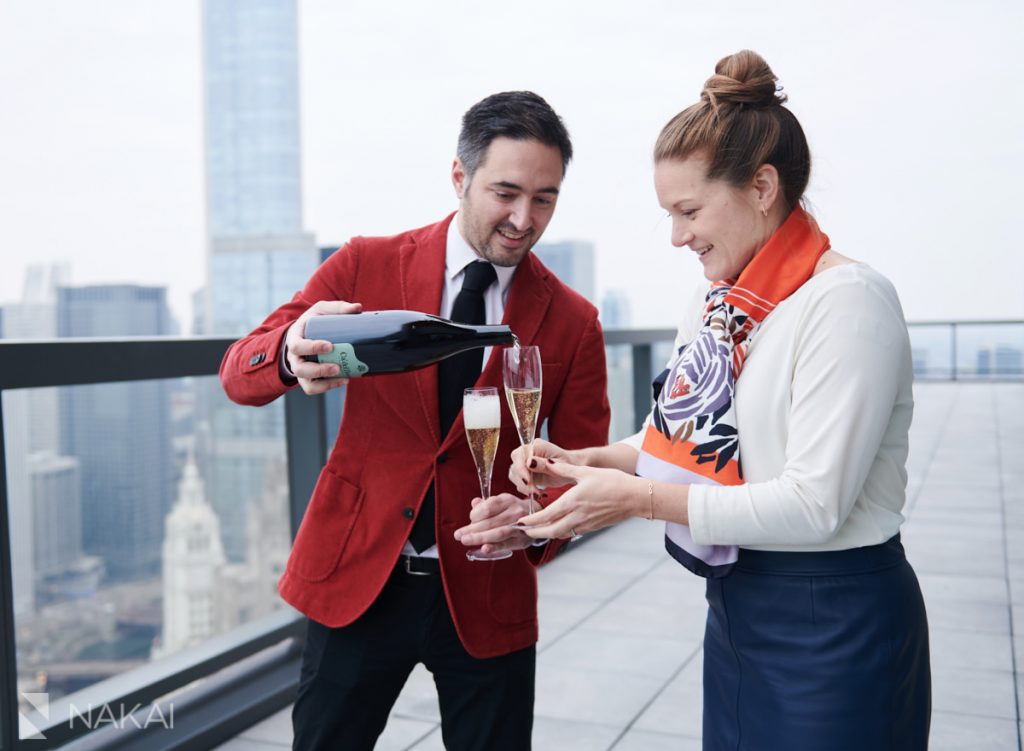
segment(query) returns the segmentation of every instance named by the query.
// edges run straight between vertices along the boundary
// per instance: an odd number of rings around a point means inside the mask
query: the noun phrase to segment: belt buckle
[[[407,574],[415,576],[430,576],[433,574],[428,571],[416,571],[412,570],[411,565],[414,556],[403,556],[404,562],[404,567]]]

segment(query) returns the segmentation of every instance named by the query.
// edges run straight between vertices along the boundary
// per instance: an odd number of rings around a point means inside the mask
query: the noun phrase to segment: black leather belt
[[[428,576],[440,574],[440,564],[438,558],[428,557],[421,557],[405,555],[401,555],[396,565],[396,571],[410,575],[419,576]]]

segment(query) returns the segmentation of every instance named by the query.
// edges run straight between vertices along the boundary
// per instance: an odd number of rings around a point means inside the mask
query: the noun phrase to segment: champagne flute
[[[504,350],[503,373],[506,397],[523,447],[527,466],[533,455],[533,445],[541,403],[542,383],[542,370],[539,346],[516,346]],[[529,513],[534,513],[532,472],[527,500]]]
[[[463,415],[467,439],[477,470],[482,498],[487,499],[491,494],[492,471],[500,434],[500,401],[497,388],[492,387],[465,389],[463,399]],[[511,557],[512,551],[503,551],[485,554],[478,549],[467,552],[467,558],[472,561],[491,560],[499,560]]]

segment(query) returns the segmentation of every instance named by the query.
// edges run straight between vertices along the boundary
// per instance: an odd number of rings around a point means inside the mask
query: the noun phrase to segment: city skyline
[[[617,285],[633,298],[635,325],[671,327],[678,317],[674,300],[701,281],[697,263],[668,243],[668,226],[654,200],[649,152],[655,133],[672,113],[694,100],[718,57],[745,46],[760,50],[774,67],[807,131],[816,163],[809,198],[836,248],[871,264],[894,280],[910,320],[1024,318],[1017,282],[1024,273],[1024,259],[1006,251],[1015,238],[1012,180],[1024,157],[1015,134],[1024,129],[1024,111],[1010,92],[1021,90],[1023,72],[1007,64],[1024,9],[991,0],[966,9],[955,3],[876,4],[789,2],[776,9],[745,2],[725,11],[658,2],[624,13],[620,5],[597,2],[583,19],[570,9],[529,2],[515,18],[504,11],[444,2],[425,8],[409,5],[397,29],[388,10],[369,3],[335,4],[306,0],[299,4],[304,220],[320,245],[341,243],[354,234],[385,234],[434,220],[456,206],[448,175],[459,118],[469,104],[495,89],[534,88],[566,118],[577,148],[546,242],[579,240],[595,243],[598,297]],[[190,297],[204,280],[205,212],[199,4],[110,3],[102,13],[62,0],[6,4],[0,13],[0,80],[18,117],[0,123],[0,200],[6,232],[0,250],[10,272],[0,282],[0,301],[15,300],[24,260],[70,259],[75,283],[166,283],[177,318],[188,327]],[[536,51],[511,64],[465,65],[492,53],[483,30],[498,27],[530,39]],[[942,60],[942,76],[918,75],[920,61]],[[934,103],[959,97],[972,105],[937,110]],[[423,28],[438,28],[437,48]],[[851,32],[838,37],[828,32],[839,25]],[[544,10],[544,24],[528,21]]]

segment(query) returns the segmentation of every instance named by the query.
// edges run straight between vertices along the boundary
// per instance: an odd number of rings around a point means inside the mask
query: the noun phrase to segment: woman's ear
[[[758,208],[764,214],[770,212],[779,197],[780,186],[778,172],[772,164],[763,164],[758,168],[753,177],[752,184]]]

